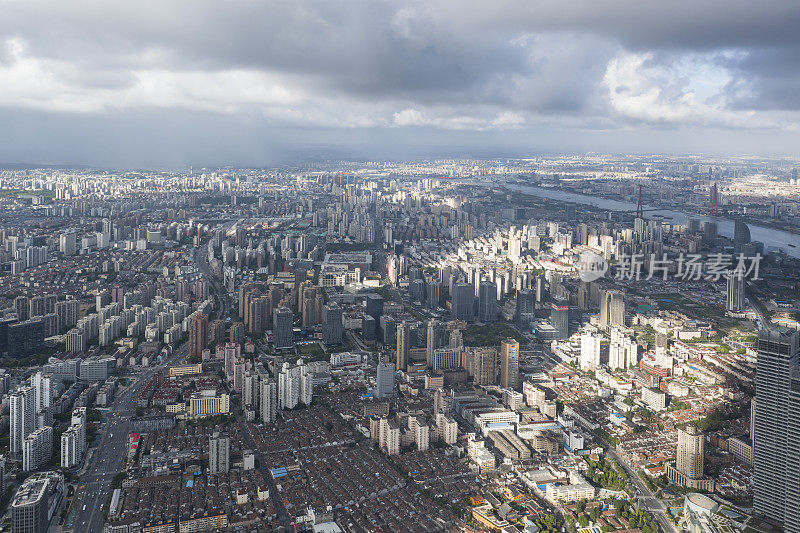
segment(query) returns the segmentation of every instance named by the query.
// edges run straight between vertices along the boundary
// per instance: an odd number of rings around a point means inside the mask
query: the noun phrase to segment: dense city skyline
[[[73,1],[0,0],[0,531],[15,533],[800,533],[800,47],[800,3],[723,0],[665,2],[520,0]]]

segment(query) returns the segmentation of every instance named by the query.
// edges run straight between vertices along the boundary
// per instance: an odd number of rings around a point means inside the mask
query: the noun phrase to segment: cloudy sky
[[[0,0],[0,163],[57,163],[157,167],[215,164],[261,165],[311,157],[359,157],[392,158],[459,155],[531,155],[555,152],[691,152],[797,155],[800,144],[800,3],[795,1],[709,0],[698,1],[562,0],[433,0],[398,2],[388,0],[166,1]]]

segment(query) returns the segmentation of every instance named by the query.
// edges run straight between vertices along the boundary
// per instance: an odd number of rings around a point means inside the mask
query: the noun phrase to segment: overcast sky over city
[[[715,0],[654,2],[608,1],[382,1],[142,1],[130,2],[1,0],[0,5],[0,162],[179,167],[190,164],[269,164],[307,156],[399,158],[444,155],[516,155],[582,151],[796,154],[800,139],[800,3],[792,1]]]

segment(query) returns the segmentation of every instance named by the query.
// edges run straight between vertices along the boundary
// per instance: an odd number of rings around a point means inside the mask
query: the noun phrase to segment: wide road
[[[199,248],[195,250],[194,257],[195,262],[200,272],[209,280],[216,303],[216,308],[219,318],[224,320],[227,316],[229,305],[227,295],[227,291],[221,286],[220,282],[213,274],[208,262],[208,249],[211,244],[211,239]],[[214,230],[222,229],[227,230],[234,225],[237,221],[231,221],[218,225]]]
[[[119,391],[109,411],[108,417],[102,432],[99,446],[95,448],[83,474],[80,476],[72,505],[79,509],[73,525],[73,531],[86,532],[102,531],[104,518],[102,510],[112,491],[110,485],[115,475],[124,469],[127,453],[129,419],[136,414],[136,399],[143,385],[162,367],[145,369],[134,382],[123,390]],[[177,349],[165,363],[167,367],[184,358],[188,352],[188,342]]]

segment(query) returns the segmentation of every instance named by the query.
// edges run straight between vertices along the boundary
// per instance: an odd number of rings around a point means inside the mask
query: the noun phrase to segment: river
[[[558,190],[532,186],[511,185],[506,185],[507,189],[534,196],[555,200],[593,206],[594,208],[635,213],[637,205],[630,202],[614,200]],[[789,232],[755,225],[748,224],[752,240],[764,242],[765,250],[776,249],[783,250],[788,255],[800,259],[800,236]],[[686,225],[689,217],[703,221],[715,221],[718,226],[718,234],[732,239],[734,232],[734,221],[717,217],[711,217],[700,215],[688,215],[684,212],[660,209],[645,205],[644,217],[648,219],[657,218],[664,219],[667,223]]]

